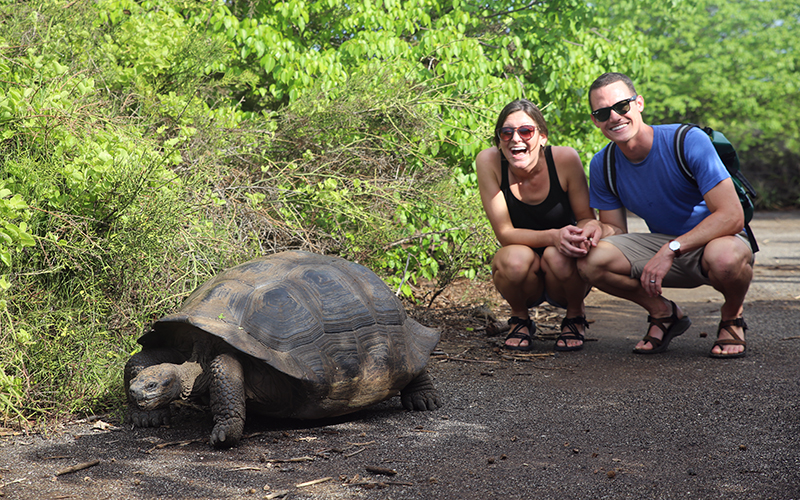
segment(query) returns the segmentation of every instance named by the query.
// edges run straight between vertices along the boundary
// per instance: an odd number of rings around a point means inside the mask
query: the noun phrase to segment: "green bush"
[[[619,61],[636,75],[647,59],[629,22],[618,22],[615,36],[591,30],[586,4],[564,0],[523,7],[511,0],[484,5],[430,0],[376,4],[344,2],[199,2],[183,0],[100,0],[93,2],[0,2],[0,124],[0,400],[0,414],[7,422],[28,423],[74,413],[122,410],[121,366],[137,348],[135,340],[156,318],[175,309],[192,290],[223,269],[256,256],[296,248],[336,254],[368,265],[409,300],[430,304],[453,279],[483,274],[497,245],[480,207],[473,165],[475,154],[488,145],[495,114],[510,100],[524,95],[541,104],[553,127],[552,142],[578,147],[586,158],[600,142],[585,117],[585,87],[604,64]]]

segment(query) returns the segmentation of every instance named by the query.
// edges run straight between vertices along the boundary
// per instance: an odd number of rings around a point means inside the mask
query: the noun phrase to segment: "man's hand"
[[[665,244],[648,262],[644,268],[640,279],[643,289],[651,298],[660,295],[662,291],[662,285],[663,279],[672,266],[675,256],[674,252]]]
[[[587,251],[594,247],[596,247],[598,243],[603,236],[603,225],[600,221],[592,220],[582,226],[582,234],[586,239],[587,247]]]

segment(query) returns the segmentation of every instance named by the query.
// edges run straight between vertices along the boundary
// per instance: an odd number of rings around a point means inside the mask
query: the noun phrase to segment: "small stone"
[[[743,451],[747,450],[747,446],[743,444],[741,445],[739,445],[739,450]]]
[[[613,479],[616,477],[616,472],[613,470],[609,471],[606,474],[608,478]]]

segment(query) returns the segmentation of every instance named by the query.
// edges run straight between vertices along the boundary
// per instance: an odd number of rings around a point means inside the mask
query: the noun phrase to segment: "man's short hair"
[[[591,99],[592,92],[601,88],[621,81],[626,85],[633,95],[638,95],[631,79],[626,74],[611,72],[603,74],[594,81],[590,87],[588,95],[590,110],[593,110]]]

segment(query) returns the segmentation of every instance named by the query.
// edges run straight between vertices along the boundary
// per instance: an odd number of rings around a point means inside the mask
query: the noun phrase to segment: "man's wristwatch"
[[[681,254],[681,243],[674,239],[669,241],[668,248],[672,251],[673,251],[676,257],[679,257]]]

